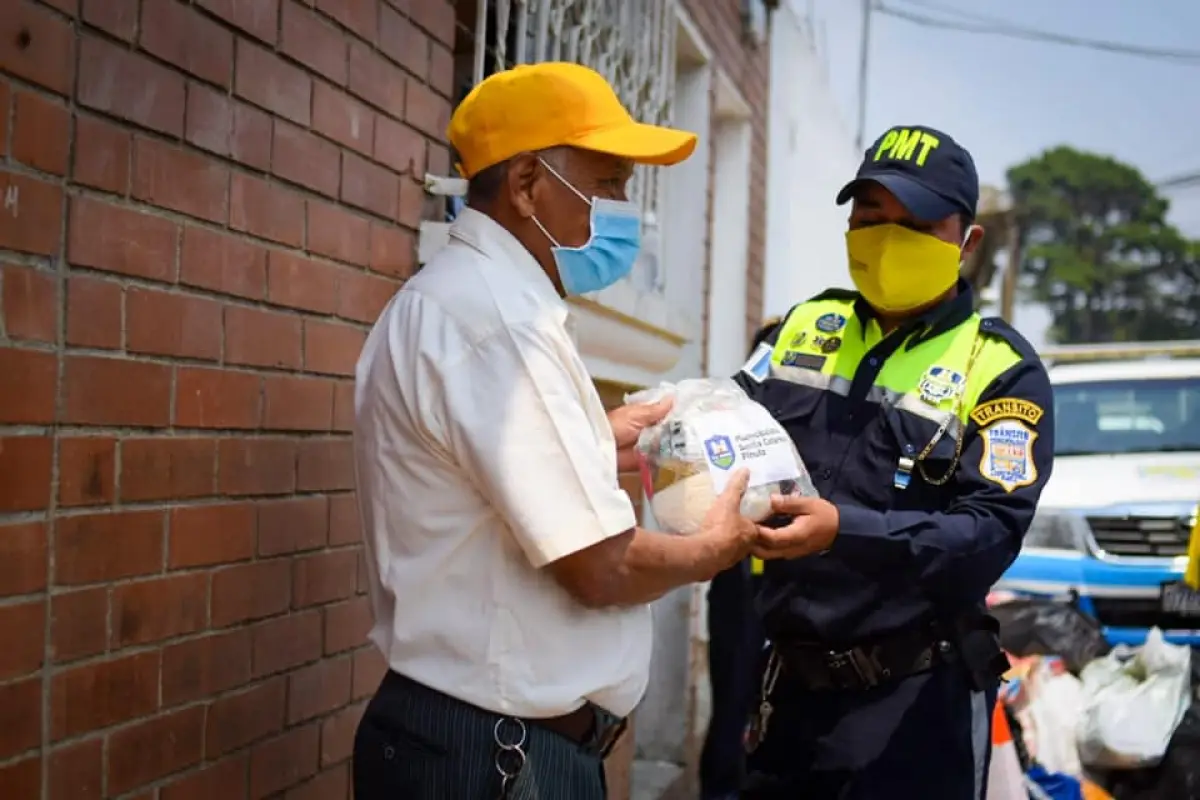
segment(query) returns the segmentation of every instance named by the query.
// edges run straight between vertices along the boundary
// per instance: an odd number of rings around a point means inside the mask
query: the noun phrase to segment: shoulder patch
[[[758,345],[752,353],[750,357],[742,367],[740,371],[751,379],[758,383],[762,383],[770,375],[770,365],[773,348],[771,344],[764,342]]]
[[[979,431],[983,442],[983,451],[978,469],[983,478],[999,485],[1007,492],[1035,483],[1038,477],[1037,467],[1033,456],[1033,445],[1039,434],[1022,421],[1002,418]]]
[[[969,416],[981,428],[1003,419],[1009,419],[1021,421],[1036,427],[1045,413],[1044,409],[1037,404],[1030,401],[1018,398],[999,398],[981,404],[971,411]]]

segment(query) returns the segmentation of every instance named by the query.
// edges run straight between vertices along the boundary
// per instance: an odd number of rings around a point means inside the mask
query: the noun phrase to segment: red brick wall
[[[445,0],[3,0],[0,4],[0,621],[0,794],[7,800],[266,798],[339,800],[348,796],[348,759],[356,717],[381,671],[380,661],[362,642],[368,619],[359,565],[349,439],[354,361],[369,324],[413,267],[424,170],[448,173],[442,132],[449,109],[454,11]]]
[[[716,65],[726,73],[751,109],[753,131],[750,180],[750,220],[746,308],[746,346],[762,322],[765,260],[767,159],[769,80],[769,47],[767,42],[754,46],[744,37],[741,16],[742,0],[683,0],[684,6],[706,43],[712,48]],[[704,351],[707,364],[707,315],[710,272],[706,269],[704,313]],[[709,214],[712,214],[712,142],[710,138]]]

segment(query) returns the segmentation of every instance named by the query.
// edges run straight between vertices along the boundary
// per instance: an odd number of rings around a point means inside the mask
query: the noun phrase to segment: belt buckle
[[[841,688],[858,688],[867,689],[874,688],[890,675],[890,671],[881,665],[874,650],[869,652],[861,648],[852,648],[844,651],[830,651],[827,656],[827,665],[834,680]],[[852,675],[854,680],[842,680],[843,675]]]

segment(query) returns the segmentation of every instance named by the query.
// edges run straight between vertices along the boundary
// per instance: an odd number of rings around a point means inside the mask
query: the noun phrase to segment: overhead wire
[[[925,0],[907,0],[911,5],[960,16],[964,21],[940,18],[898,7],[876,0],[871,8],[875,12],[925,27],[1044,42],[1172,62],[1190,66],[1200,66],[1200,50],[1190,50],[1156,47],[1080,37],[1014,24],[998,18],[963,11]]]
[[[1175,176],[1156,182],[1155,187],[1160,190],[1173,190],[1197,187],[1200,187],[1200,172],[1194,172]]]

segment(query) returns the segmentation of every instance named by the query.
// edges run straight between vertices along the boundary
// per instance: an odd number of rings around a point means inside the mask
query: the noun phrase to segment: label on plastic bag
[[[749,414],[741,411],[715,411],[697,415],[691,422],[702,441],[705,458],[715,493],[722,493],[735,470],[746,467],[750,472],[749,486],[757,486],[769,483],[797,479],[801,473],[794,457],[791,443],[786,433],[765,414]]]

